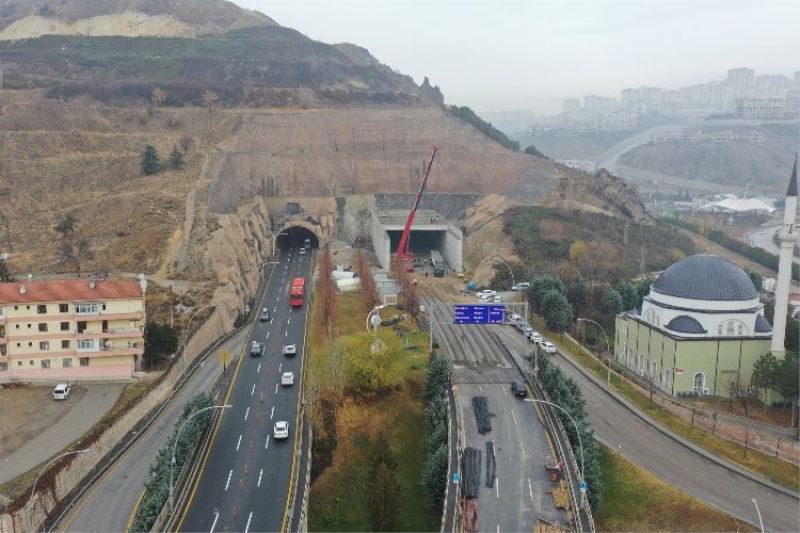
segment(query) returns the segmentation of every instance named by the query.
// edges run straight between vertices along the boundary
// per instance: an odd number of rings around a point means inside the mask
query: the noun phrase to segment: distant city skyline
[[[755,69],[758,74],[780,74],[788,76],[800,69],[800,37],[795,24],[800,18],[800,2],[642,1],[557,2],[408,0],[369,1],[361,0],[234,0],[238,5],[263,12],[281,24],[295,29],[314,39],[329,43],[350,42],[367,48],[378,60],[420,82],[426,76],[443,90],[447,104],[467,105],[479,111],[530,110],[548,114],[560,113],[565,98],[595,95],[619,98],[621,89],[645,85],[673,89],[725,78],[727,70],[739,67]]]

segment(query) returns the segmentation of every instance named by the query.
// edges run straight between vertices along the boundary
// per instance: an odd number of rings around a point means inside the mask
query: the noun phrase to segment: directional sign
[[[453,474],[453,483],[456,484],[460,483],[461,477],[460,478],[460,473],[456,472],[454,473]]]
[[[453,305],[453,324],[484,324],[503,323],[505,318],[505,308],[503,304],[495,305],[486,305],[476,304],[472,305]]]

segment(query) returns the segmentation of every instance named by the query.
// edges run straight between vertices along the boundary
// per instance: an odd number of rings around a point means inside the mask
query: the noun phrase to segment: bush
[[[448,424],[446,403],[447,399],[446,391],[450,384],[452,370],[449,361],[446,357],[440,355],[433,358],[428,369],[424,395],[426,403],[426,422],[427,452],[426,460],[422,475],[423,486],[430,509],[435,512],[439,512],[443,504],[444,492],[447,484],[448,456]]]

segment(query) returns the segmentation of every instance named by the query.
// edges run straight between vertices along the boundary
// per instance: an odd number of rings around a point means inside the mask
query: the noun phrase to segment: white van
[[[71,385],[64,383],[56,385],[53,391],[53,400],[66,400],[71,392]]]

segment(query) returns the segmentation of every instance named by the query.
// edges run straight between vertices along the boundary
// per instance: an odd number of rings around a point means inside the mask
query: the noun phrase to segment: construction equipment
[[[407,272],[414,272],[414,257],[409,248],[409,239],[411,230],[421,198],[427,182],[438,147],[434,146],[428,163],[426,171],[421,182],[413,204],[402,233],[396,252],[396,259],[399,269],[403,269]]]

